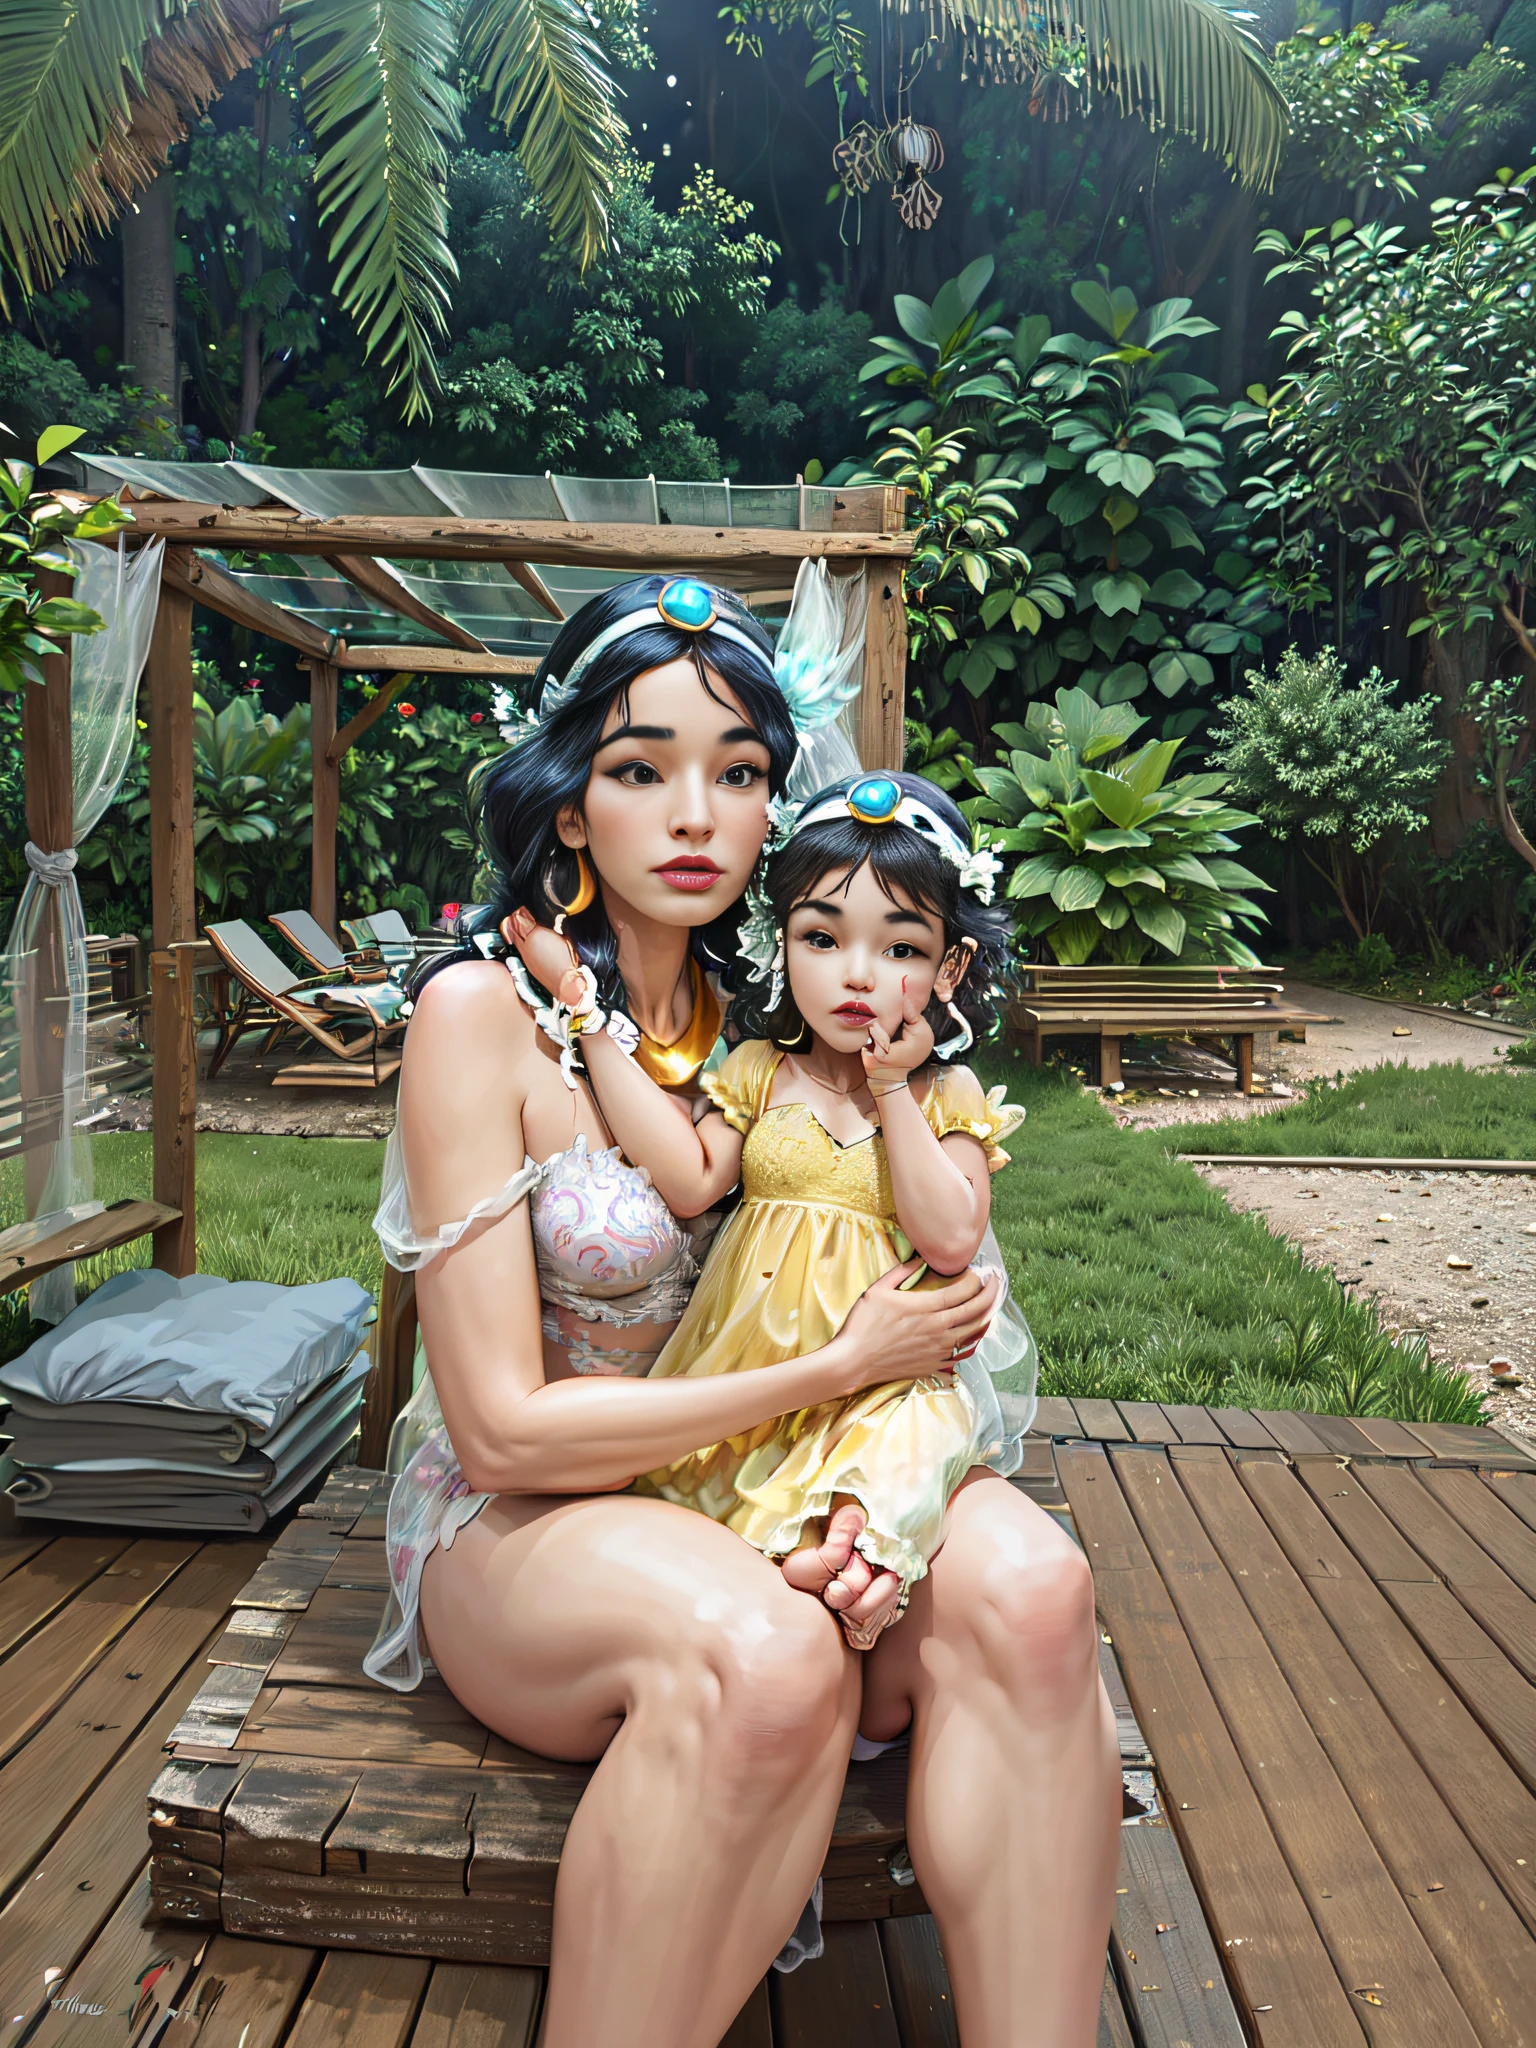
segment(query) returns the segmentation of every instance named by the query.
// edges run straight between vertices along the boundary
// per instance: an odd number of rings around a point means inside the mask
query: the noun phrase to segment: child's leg
[[[853,1546],[868,1520],[863,1507],[849,1495],[834,1496],[831,1515],[818,1541],[808,1543],[785,1559],[782,1569],[787,1582],[798,1590],[820,1596],[842,1619],[851,1646],[866,1650],[896,1615],[902,1581],[892,1572],[874,1570]]]

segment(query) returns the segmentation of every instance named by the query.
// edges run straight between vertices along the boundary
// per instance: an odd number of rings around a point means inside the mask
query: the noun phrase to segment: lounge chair
[[[450,935],[434,932],[416,933],[411,930],[401,912],[395,909],[386,909],[365,918],[343,919],[341,925],[355,947],[374,949],[389,967],[395,968],[408,966],[423,955],[453,949],[457,943]]]
[[[335,982],[326,976],[304,982],[290,972],[247,922],[236,920],[206,926],[205,934],[240,986],[240,997],[221,1027],[221,1039],[210,1064],[208,1079],[215,1079],[237,1039],[253,1030],[267,1031],[267,1049],[293,1028],[304,1032],[332,1056],[330,1062],[287,1067],[274,1076],[273,1085],[378,1087],[393,1076],[401,1063],[398,1053],[385,1053],[384,1046],[404,1033],[406,1019],[399,1014],[405,993],[390,981],[363,986]]]
[[[382,963],[376,948],[361,947],[345,952],[310,912],[301,909],[269,913],[268,920],[303,959],[316,969],[317,973],[331,977],[344,976],[352,982],[376,982],[384,979],[389,971]]]

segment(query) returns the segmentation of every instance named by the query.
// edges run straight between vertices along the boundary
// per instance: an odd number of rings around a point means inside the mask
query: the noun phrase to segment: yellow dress
[[[743,1132],[742,1204],[721,1231],[688,1307],[650,1374],[703,1376],[746,1370],[810,1353],[833,1337],[865,1289],[900,1259],[890,1173],[880,1132],[841,1146],[804,1104],[767,1105],[781,1053],[764,1041],[748,1041],[700,1083],[733,1127]],[[704,1512],[775,1558],[801,1546],[805,1522],[827,1515],[834,1494],[855,1496],[869,1517],[858,1547],[870,1562],[917,1580],[941,1540],[946,1504],[968,1469],[983,1462],[1006,1472],[1019,1463],[1018,1436],[1005,1430],[990,1375],[1033,1355],[1032,1339],[1016,1312],[1004,1305],[978,1355],[949,1378],[899,1381],[779,1418],[696,1452],[636,1482],[637,1489]],[[920,1109],[937,1137],[960,1131],[980,1139],[994,1173],[1008,1161],[998,1142],[1020,1123],[1023,1112],[986,1093],[968,1068],[930,1068]],[[1002,1264],[990,1231],[979,1265]]]

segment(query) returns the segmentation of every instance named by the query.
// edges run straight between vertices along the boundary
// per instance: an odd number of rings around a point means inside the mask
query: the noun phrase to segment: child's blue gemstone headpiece
[[[958,871],[961,886],[971,888],[985,905],[992,902],[994,880],[1002,864],[985,846],[972,847],[923,800],[904,791],[893,776],[877,773],[859,777],[842,790],[828,795],[801,812],[785,837],[790,839],[811,825],[848,816],[865,825],[903,825],[919,833]]]

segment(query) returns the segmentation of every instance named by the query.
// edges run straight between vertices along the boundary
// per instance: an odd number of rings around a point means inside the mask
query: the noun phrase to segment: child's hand
[[[893,1038],[876,1021],[869,1026],[869,1042],[861,1054],[867,1080],[877,1088],[899,1086],[932,1056],[935,1036],[915,1001],[903,992],[903,1021]]]
[[[837,1613],[850,1647],[867,1651],[897,1616],[902,1581],[892,1572],[874,1570],[854,1547],[855,1539],[866,1524],[865,1512],[855,1501],[837,1504],[819,1543],[813,1541],[783,1560],[782,1571],[787,1582],[798,1590],[817,1595]]]
[[[570,1007],[579,1002],[585,992],[585,983],[580,973],[580,962],[573,944],[567,937],[537,922],[530,911],[523,907],[502,922],[502,936],[515,947],[529,973],[561,1003]]]

